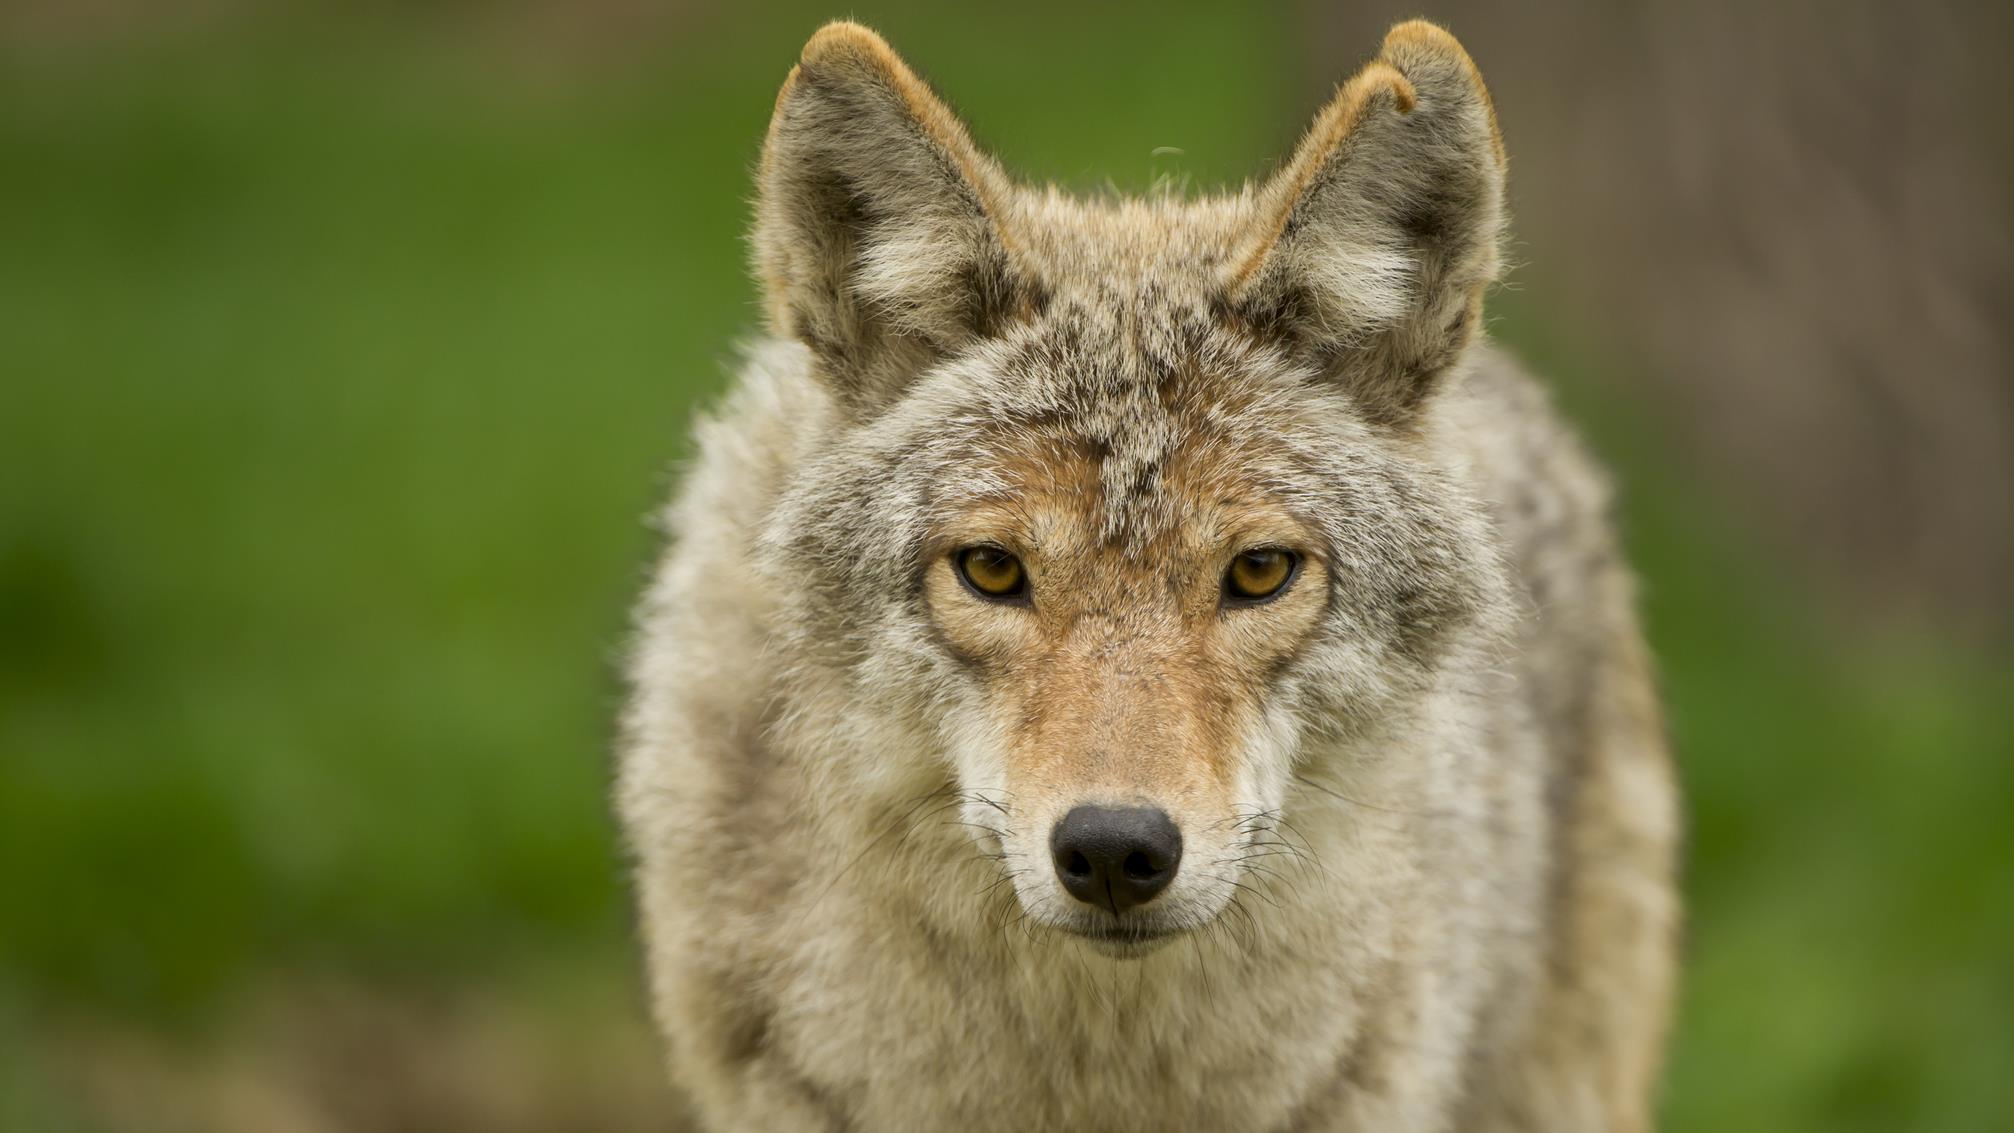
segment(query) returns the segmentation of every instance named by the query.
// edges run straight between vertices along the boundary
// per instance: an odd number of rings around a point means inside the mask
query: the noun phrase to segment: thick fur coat
[[[1531,381],[1477,331],[1503,233],[1504,153],[1481,75],[1445,31],[1412,21],[1343,87],[1274,177],[1231,196],[1083,200],[1015,184],[877,35],[843,22],[818,32],[780,92],[759,175],[754,257],[773,321],[722,409],[699,427],[699,454],[668,514],[672,543],[639,612],[617,802],[632,848],[650,981],[675,1080],[699,1128],[714,1130],[1634,1131],[1648,1128],[1674,974],[1676,801],[1654,683],[1600,475]],[[1060,820],[1080,806],[1152,809],[1180,832],[1179,864],[1139,908],[1069,888]],[[1241,580],[1270,565],[1284,581],[1261,594]]]

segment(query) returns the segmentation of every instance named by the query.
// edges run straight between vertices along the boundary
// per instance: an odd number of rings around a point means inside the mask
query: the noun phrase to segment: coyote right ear
[[[1405,422],[1432,388],[1433,378],[1458,358],[1480,321],[1482,289],[1495,278],[1503,219],[1504,155],[1490,98],[1471,59],[1449,33],[1416,19],[1392,28],[1378,57],[1345,84],[1315,122],[1287,165],[1259,191],[1256,213],[1242,252],[1232,259],[1224,286],[1225,311],[1241,325],[1276,336],[1346,385],[1371,417],[1389,423]]]
[[[999,214],[1012,189],[1003,172],[973,144],[964,126],[877,34],[857,24],[835,21],[813,36],[780,92],[759,171],[754,253],[776,330],[805,342],[849,407],[871,409],[948,351],[993,331],[1000,320],[1025,308],[1030,299],[1014,272]]]

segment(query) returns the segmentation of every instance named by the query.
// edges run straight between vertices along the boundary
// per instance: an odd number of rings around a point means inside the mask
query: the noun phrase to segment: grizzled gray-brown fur
[[[1481,74],[1446,31],[1413,20],[1342,88],[1273,177],[1231,195],[1087,200],[1015,182],[877,35],[848,22],[820,30],[783,86],[759,170],[753,258],[773,324],[723,406],[699,427],[699,453],[667,515],[673,541],[639,610],[617,802],[632,849],[652,996],[674,1079],[697,1127],[710,1130],[1648,1130],[1675,970],[1677,803],[1655,687],[1601,475],[1528,377],[1479,335],[1484,292],[1498,274],[1506,160]]]

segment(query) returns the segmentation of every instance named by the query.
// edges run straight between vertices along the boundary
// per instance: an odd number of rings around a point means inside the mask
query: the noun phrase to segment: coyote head
[[[806,347],[836,425],[793,471],[765,536],[764,583],[790,593],[793,657],[843,675],[849,700],[819,709],[912,729],[934,766],[916,769],[908,744],[862,774],[953,785],[980,846],[1002,863],[1029,918],[1127,952],[1212,920],[1227,904],[1310,759],[1399,718],[1488,603],[1496,570],[1478,509],[1433,456],[1428,401],[1467,348],[1497,264],[1505,165],[1488,96],[1467,54],[1441,29],[1415,21],[1392,30],[1379,57],[1341,87],[1287,163],[1262,185],[1212,199],[1083,200],[1015,184],[877,35],[846,22],[819,31],[782,88],[760,168],[754,255],[776,330]]]

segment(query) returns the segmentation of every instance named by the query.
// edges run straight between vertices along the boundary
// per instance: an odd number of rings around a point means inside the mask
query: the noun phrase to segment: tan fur
[[[1250,249],[1238,256],[1225,282],[1233,291],[1243,287],[1277,245],[1292,216],[1294,206],[1303,198],[1315,176],[1352,132],[1374,96],[1388,94],[1399,113],[1411,113],[1418,96],[1400,71],[1380,59],[1367,66],[1350,80],[1317,117],[1282,176],[1276,180],[1260,209],[1265,218],[1255,229]]]
[[[757,346],[669,514],[673,543],[641,608],[617,802],[632,846],[655,1007],[676,1079],[708,1130],[1646,1130],[1674,971],[1676,803],[1653,680],[1598,474],[1527,376],[1475,335],[1502,234],[1503,144],[1476,66],[1446,32],[1418,21],[1398,26],[1267,184],[1219,197],[1086,200],[1015,185],[877,35],[839,23],[814,36],[780,94],[761,169],[754,249],[780,337]],[[1057,818],[1085,802],[1162,807],[1183,832],[1183,863],[1166,893],[1117,919],[1064,893],[1046,849]],[[1272,603],[1225,605],[1220,580],[1239,551],[1290,547],[1302,571]],[[1026,603],[985,602],[957,578],[958,550],[980,544],[1011,549],[1031,579]],[[1112,922],[1136,934],[1129,945],[1077,935]]]

